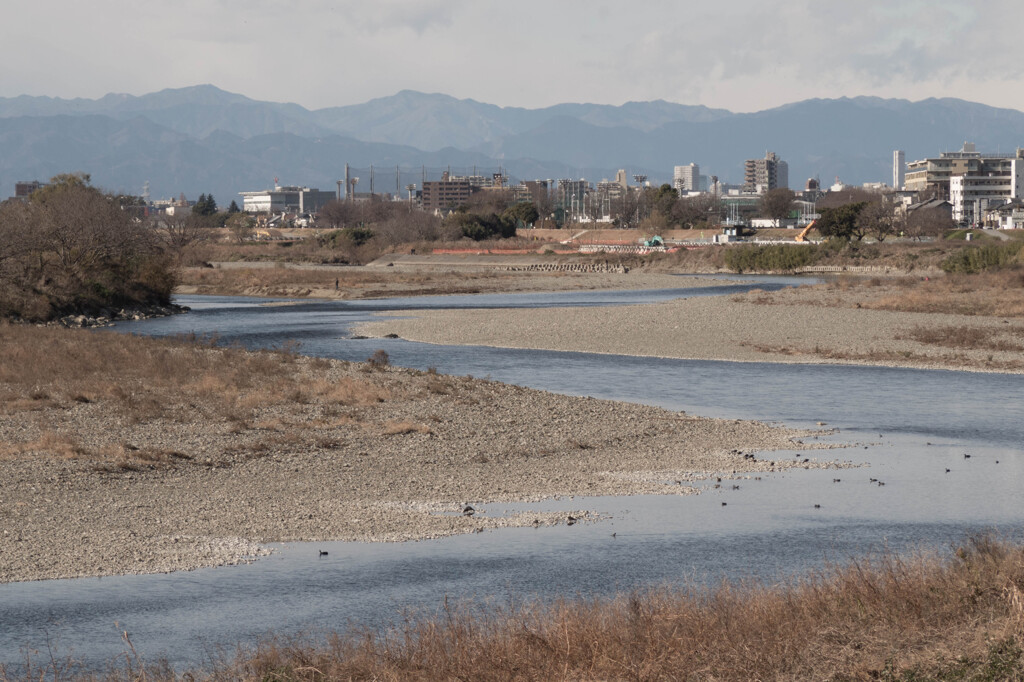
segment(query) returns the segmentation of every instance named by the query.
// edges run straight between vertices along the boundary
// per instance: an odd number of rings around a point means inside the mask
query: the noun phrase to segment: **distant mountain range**
[[[613,177],[617,168],[646,175],[655,183],[670,181],[673,166],[696,162],[705,175],[717,174],[725,182],[741,182],[743,162],[772,150],[789,163],[791,187],[799,188],[810,176],[830,185],[834,175],[848,183],[891,180],[892,150],[904,149],[908,160],[959,149],[964,141],[975,141],[979,150],[1011,152],[1024,144],[1024,113],[955,99],[902,100],[864,97],[808,100],[754,113],[737,114],[725,110],[655,101],[620,105],[562,104],[541,109],[505,107],[410,90],[356,105],[309,110],[295,104],[262,102],[205,85],[135,96],[111,94],[96,100],[22,96],[0,99],[0,198],[10,195],[17,180],[46,179],[60,172],[89,171],[95,184],[111,190],[139,193],[148,180],[153,198],[211,193],[225,205],[240,191],[267,188],[278,177],[282,184],[301,184],[333,190],[347,163],[362,170],[371,165],[381,169],[380,191],[394,190],[396,167],[505,169],[516,179],[584,177],[592,181]]]

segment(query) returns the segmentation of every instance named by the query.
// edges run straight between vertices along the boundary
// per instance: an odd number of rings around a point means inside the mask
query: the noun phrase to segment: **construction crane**
[[[807,235],[811,229],[815,226],[817,220],[812,220],[795,238],[795,242],[803,242],[807,241]]]

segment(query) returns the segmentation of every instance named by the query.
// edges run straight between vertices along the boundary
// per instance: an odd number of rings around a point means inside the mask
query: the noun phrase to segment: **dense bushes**
[[[812,264],[817,259],[818,247],[811,245],[777,245],[749,245],[732,247],[725,250],[724,257],[725,263],[728,268],[739,273],[754,271],[791,271]]]
[[[1024,263],[1024,243],[1010,243],[1008,244],[992,244],[968,247],[956,253],[951,255],[941,262],[940,266],[946,273],[978,273],[986,270],[1002,268],[1017,264]]]
[[[175,281],[171,259],[155,233],[124,210],[116,198],[90,186],[87,175],[66,175],[54,178],[49,185],[33,194],[27,202],[12,200],[0,204],[0,317],[41,321],[72,312],[94,312],[105,308],[168,303]]]
[[[505,219],[504,215],[454,212],[445,219],[445,224],[458,229],[461,235],[475,241],[481,241],[496,238],[507,238],[514,237],[516,232],[516,222]]]

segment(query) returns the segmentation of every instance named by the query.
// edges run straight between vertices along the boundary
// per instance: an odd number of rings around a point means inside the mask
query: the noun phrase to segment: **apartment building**
[[[977,176],[995,174],[1009,175],[1011,160],[1024,158],[1024,150],[1019,149],[1014,153],[979,153],[973,143],[965,142],[961,150],[954,152],[942,152],[939,157],[934,157],[908,162],[905,178],[905,190],[918,192],[932,191],[942,198],[949,198],[951,178],[964,175]]]
[[[1020,158],[1001,159],[999,163],[989,163],[982,171],[950,177],[950,202],[953,207],[953,219],[964,224],[975,225],[980,224],[985,213],[990,209],[1024,197],[1024,155]]]
[[[427,181],[422,183],[422,208],[429,212],[441,210],[450,210],[468,201],[474,189],[469,179],[445,179],[438,181]]]
[[[908,162],[905,180],[905,189],[909,191],[934,193],[938,198],[947,199],[953,205],[953,220],[970,224],[979,224],[986,210],[1024,196],[1024,149],[1018,149],[1013,153],[979,153],[973,143],[965,142],[961,150],[956,152],[944,152],[937,157]]]
[[[682,166],[675,166],[673,176],[673,186],[681,195],[693,191],[700,191],[701,187],[699,166],[693,162],[688,165]]]
[[[548,198],[550,180],[528,180],[522,181],[518,185],[514,185],[510,187],[513,202],[524,202],[529,201],[534,203],[540,205]]]
[[[743,191],[761,194],[776,188],[788,188],[788,164],[773,152],[767,152],[763,159],[753,159],[745,161],[745,169]]]

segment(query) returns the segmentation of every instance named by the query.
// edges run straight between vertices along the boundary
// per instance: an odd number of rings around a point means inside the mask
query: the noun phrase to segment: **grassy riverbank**
[[[1023,680],[1024,670],[1024,548],[984,537],[972,538],[947,557],[923,555],[908,558],[888,555],[864,558],[779,585],[724,583],[715,589],[659,589],[606,600],[567,599],[553,603],[479,609],[451,606],[435,618],[410,622],[389,634],[345,630],[317,643],[303,638],[268,639],[252,650],[220,658],[183,678],[161,663],[147,665],[144,652],[131,652],[109,673],[92,674],[77,669],[72,661],[37,660],[26,674],[12,675],[0,668],[0,680],[173,680],[186,679],[302,681],[341,680],[885,680],[908,682],[926,680]]]

